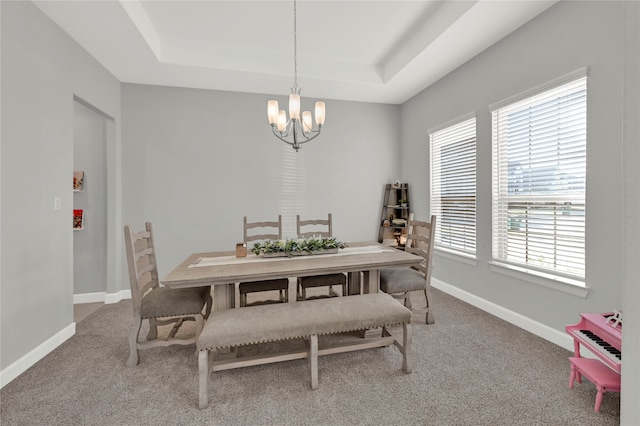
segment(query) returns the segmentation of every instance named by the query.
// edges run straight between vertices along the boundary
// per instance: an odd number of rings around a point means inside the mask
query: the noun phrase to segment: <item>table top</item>
[[[180,288],[284,278],[319,275],[341,272],[369,271],[392,267],[414,266],[424,260],[419,256],[400,250],[380,245],[376,242],[347,243],[347,248],[340,250],[338,254],[329,254],[287,257],[263,258],[250,252],[244,258],[236,258],[234,251],[193,253],[160,281],[169,288]]]

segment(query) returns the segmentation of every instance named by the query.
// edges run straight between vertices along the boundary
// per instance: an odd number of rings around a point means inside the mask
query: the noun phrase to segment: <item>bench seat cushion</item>
[[[411,322],[411,311],[386,293],[376,293],[335,298],[271,305],[258,306],[219,310],[211,314],[199,338],[199,350],[204,350],[307,337],[313,335],[323,335]]]

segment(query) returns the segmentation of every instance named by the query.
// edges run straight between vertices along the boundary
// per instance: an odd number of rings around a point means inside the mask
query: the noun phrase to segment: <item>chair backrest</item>
[[[278,215],[278,221],[250,222],[249,223],[245,215],[244,217],[244,226],[243,231],[245,243],[252,241],[263,240],[282,240],[282,216]],[[256,230],[257,228],[261,228],[255,233],[249,232],[252,230]]]
[[[130,283],[132,302],[134,313],[139,313],[142,305],[142,297],[150,290],[159,286],[156,260],[153,237],[152,224],[149,222],[145,222],[145,231],[134,233],[132,228],[129,224],[124,227],[124,233]]]
[[[432,215],[429,222],[409,219],[408,224],[408,229],[407,240],[405,246],[405,251],[421,256],[426,260],[415,268],[423,273],[428,287],[430,283],[435,235],[436,223],[436,216]]]
[[[332,215],[330,212],[327,219],[321,219],[301,220],[299,215],[296,216],[298,238],[306,238],[315,236],[328,238],[333,237],[332,228]]]

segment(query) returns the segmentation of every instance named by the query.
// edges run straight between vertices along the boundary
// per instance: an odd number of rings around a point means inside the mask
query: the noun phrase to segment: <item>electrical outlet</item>
[[[58,211],[61,210],[61,197],[57,196],[55,197],[54,198],[54,211]]]

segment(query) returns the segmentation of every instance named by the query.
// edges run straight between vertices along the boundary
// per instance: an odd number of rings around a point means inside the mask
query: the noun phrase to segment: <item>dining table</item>
[[[266,257],[249,252],[245,256],[237,257],[235,251],[222,251],[194,253],[190,255],[161,280],[162,284],[173,289],[203,286],[213,286],[213,310],[231,308],[235,307],[236,295],[236,283],[284,278],[290,278],[337,273],[345,273],[349,274],[348,285],[349,296],[364,293],[374,293],[379,291],[380,270],[385,268],[417,266],[424,258],[396,248],[382,245],[376,242],[354,242],[347,243],[335,253],[327,254],[274,257]],[[294,297],[289,299],[291,304],[296,301]]]

